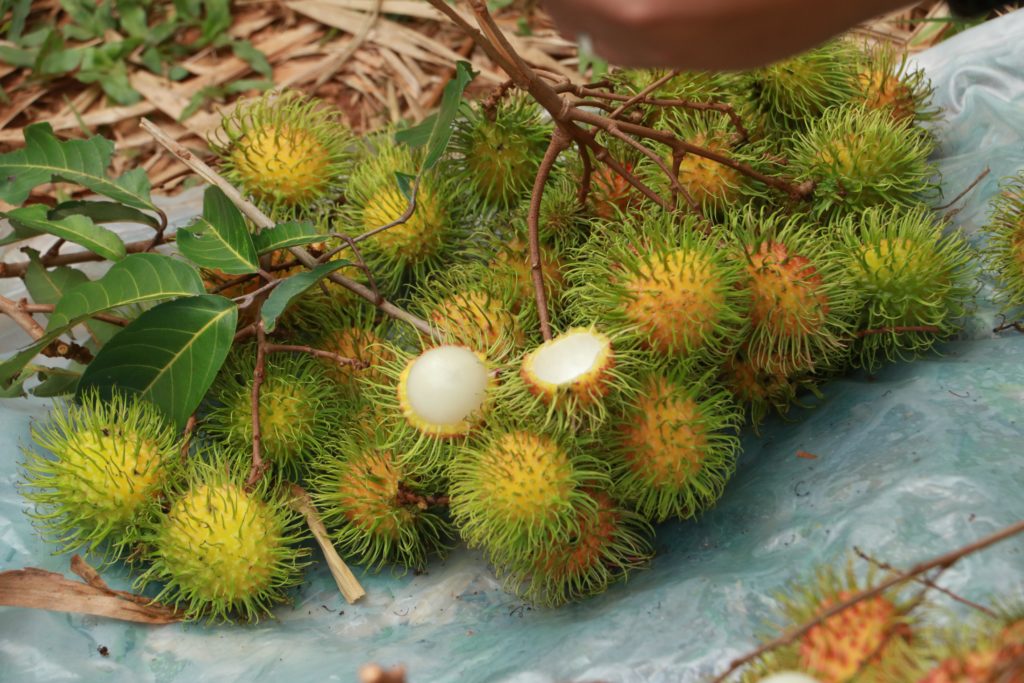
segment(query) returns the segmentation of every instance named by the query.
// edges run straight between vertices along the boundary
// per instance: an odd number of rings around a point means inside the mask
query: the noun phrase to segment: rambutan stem
[[[363,369],[369,366],[367,362],[356,359],[342,356],[339,354],[303,345],[273,344],[268,343],[265,347],[266,353],[279,353],[284,352],[303,353],[330,360],[340,365],[351,366],[357,369]]]
[[[731,662],[727,670],[715,678],[711,683],[723,683],[740,668],[773,650],[790,644],[830,618],[860,602],[876,597],[893,587],[911,580],[933,569],[946,569],[964,557],[982,550],[1024,532],[1024,519],[1004,528],[997,532],[957,549],[918,564],[906,571],[897,573],[875,585],[860,591],[826,609],[809,621],[760,646],[755,650]]]
[[[544,340],[550,340],[552,336],[544,279],[539,236],[539,220],[540,208],[545,186],[555,162],[560,153],[570,146],[572,140],[559,125],[554,131],[547,149],[536,174],[527,219],[531,271],[541,331]]]
[[[251,492],[268,467],[262,456],[262,438],[259,408],[260,391],[264,380],[265,372],[265,361],[267,349],[265,330],[262,322],[258,322],[255,329],[257,338],[257,353],[251,393],[252,433],[252,464],[245,485],[245,490]]]
[[[30,336],[33,340],[37,340],[44,336],[45,332],[44,328],[36,322],[32,315],[16,302],[4,296],[0,296],[0,310],[9,317]]]
[[[588,149],[583,143],[578,140],[576,141],[582,165],[582,170],[580,184],[577,195],[577,200],[581,209],[585,207],[590,190],[593,166]]]
[[[913,579],[914,581],[939,592],[954,600],[994,618],[997,616],[996,612],[986,606],[979,604],[961,596],[954,592],[935,583],[935,581],[927,577],[919,576]],[[854,546],[853,550],[859,557],[885,571],[896,574],[901,572],[891,565],[875,558],[871,556],[858,547]]]
[[[399,505],[414,505],[422,509],[433,507],[449,507],[450,499],[449,495],[422,495],[417,493],[406,487],[403,483],[399,483],[395,501]]]
[[[54,312],[55,304],[40,304],[28,303],[27,300],[23,299],[18,302],[18,307],[22,310],[28,313],[42,313],[46,314]],[[131,321],[124,318],[108,314],[98,313],[91,316],[91,318],[100,321],[123,327],[129,325]]]
[[[615,119],[620,118],[627,110],[643,100],[646,100],[650,94],[676,76],[680,73],[678,70],[673,70],[653,82],[644,88],[638,93],[632,97],[617,95],[614,97],[605,97],[608,99],[616,99],[623,98],[624,100],[622,104],[612,112],[611,117]],[[594,96],[601,97],[615,94],[608,91],[597,91]]]
[[[183,432],[182,443],[180,451],[182,462],[187,459],[191,442],[191,439],[198,421],[197,414],[193,413],[188,419]]]

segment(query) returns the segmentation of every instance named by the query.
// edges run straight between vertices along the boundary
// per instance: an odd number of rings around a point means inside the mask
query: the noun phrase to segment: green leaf
[[[66,49],[63,39],[58,31],[52,30],[40,47],[33,65],[33,72],[37,75],[52,76],[63,75],[77,68],[82,61],[83,56],[88,49]]]
[[[28,292],[35,303],[56,305],[67,289],[87,281],[87,277],[82,271],[63,266],[47,270],[40,260],[38,251],[31,249],[24,250],[30,259],[25,273],[24,281]]]
[[[25,147],[0,156],[0,199],[14,205],[22,205],[33,188],[56,179],[79,184],[95,192],[132,207],[156,212],[157,208],[150,199],[150,185],[144,169],[135,169],[116,179],[109,178],[106,174],[114,147],[113,142],[97,135],[87,140],[58,141],[48,123],[37,123],[24,128]]]
[[[268,79],[272,79],[272,68],[263,52],[254,47],[250,41],[246,40],[237,40],[232,43],[232,49],[235,56],[249,64],[255,72]]]
[[[400,191],[407,201],[412,201],[413,193],[413,188],[416,182],[416,177],[406,173],[396,171],[395,174],[396,181]]]
[[[177,245],[185,256],[201,267],[220,270],[227,274],[238,275],[256,272],[259,267],[257,253],[242,214],[219,188],[211,186],[205,191],[203,214],[191,225],[177,231]]]
[[[25,25],[25,21],[31,9],[32,0],[14,0],[11,6],[11,17],[7,35],[7,39],[13,42],[17,42],[20,38]]]
[[[38,53],[38,49],[25,49],[3,45],[0,45],[0,61],[14,67],[26,68],[30,68],[35,64]]]
[[[41,234],[40,232],[28,228],[24,226],[10,224],[11,230],[10,234],[0,239],[0,247],[22,241]]]
[[[81,371],[59,368],[49,368],[39,371],[40,384],[31,389],[32,395],[40,397],[55,397],[73,394],[82,375]],[[74,367],[81,368],[80,364],[74,364]]]
[[[256,251],[261,255],[285,248],[304,245],[325,240],[326,236],[322,235],[312,223],[306,222],[286,222],[261,231],[253,236]]]
[[[119,261],[125,257],[126,251],[124,243],[115,233],[94,223],[89,217],[82,215],[71,215],[57,219],[49,217],[47,206],[36,204],[11,210],[3,215],[11,221],[27,228],[51,234],[82,246],[105,259]]]
[[[129,222],[144,224],[156,229],[160,229],[160,222],[154,217],[137,209],[113,202],[72,200],[60,203],[49,212],[50,218],[61,218],[72,215],[86,215],[95,223],[102,224],[108,223]]]
[[[197,270],[185,262],[163,255],[151,253],[131,254],[113,266],[101,279],[84,283],[68,290],[57,305],[47,327],[47,333],[65,329],[97,313],[130,304],[148,302],[175,297],[196,295],[205,293],[203,282]]]
[[[439,109],[435,118],[431,117],[412,128],[396,133],[396,141],[402,142],[423,140],[425,131],[430,130],[425,142],[427,149],[426,156],[421,170],[428,170],[434,167],[440,159],[446,148],[453,132],[453,123],[456,117],[465,88],[476,75],[468,61],[459,61],[456,66],[456,73],[450,82],[444,88]]]
[[[237,323],[238,309],[232,301],[216,295],[202,295],[163,303],[145,312],[102,348],[86,369],[78,386],[79,394],[93,387],[108,395],[115,390],[134,394],[160,407],[181,429],[196,409],[209,388],[230,350]]]
[[[264,327],[267,332],[272,332],[281,313],[291,304],[294,299],[302,294],[332,272],[344,266],[354,265],[349,261],[345,260],[333,260],[327,263],[322,264],[308,271],[303,272],[285,279],[273,289],[263,305],[261,314]]]
[[[201,38],[198,42],[202,46],[213,42],[225,34],[231,26],[230,0],[204,0],[205,16],[201,25]]]
[[[40,261],[38,252],[32,249],[25,249],[30,260],[24,278],[26,288],[35,303],[56,305],[62,297],[65,291],[89,280],[82,271],[65,266],[48,269]],[[98,320],[87,320],[84,325],[93,339],[100,344],[104,343],[120,331],[120,326]]]

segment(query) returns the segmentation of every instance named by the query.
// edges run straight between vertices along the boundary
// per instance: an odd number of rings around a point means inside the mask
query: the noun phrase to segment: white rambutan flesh
[[[531,373],[543,383],[559,386],[570,384],[599,368],[605,361],[610,351],[610,340],[603,335],[590,331],[579,331],[564,335],[547,343],[532,353]]]
[[[405,383],[405,392],[409,407],[421,421],[435,425],[453,425],[461,423],[483,406],[489,381],[488,369],[475,352],[465,347],[449,345],[429,349],[411,363]]]
[[[779,672],[764,678],[760,679],[758,683],[820,683],[817,679],[811,677],[805,674],[797,672]]]

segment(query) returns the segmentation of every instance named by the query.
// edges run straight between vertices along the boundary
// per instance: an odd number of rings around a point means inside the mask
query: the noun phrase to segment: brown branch
[[[103,257],[89,251],[83,251],[66,254],[57,254],[50,258],[41,257],[40,262],[45,267],[58,266],[105,260]],[[13,263],[0,262],[0,279],[5,278],[23,277],[27,270],[29,263],[28,261]],[[125,244],[127,254],[140,253],[149,251],[152,240],[143,240]],[[165,242],[173,242],[173,236],[167,238]]]
[[[536,175],[527,217],[529,249],[531,271],[541,331],[544,340],[550,340],[552,336],[543,271],[539,237],[539,218],[541,202],[546,184],[558,155],[570,146],[571,142],[569,137],[561,127],[556,127]]]
[[[580,207],[585,209],[588,196],[590,191],[593,167],[587,147],[577,139],[577,145],[582,164],[582,174],[577,195],[577,200]]]
[[[941,329],[935,326],[919,325],[921,326],[898,326],[881,328],[867,329],[856,332],[855,336],[859,338],[875,334],[901,333],[908,332],[935,333],[941,332]]]
[[[265,353],[272,353],[289,352],[304,353],[326,359],[331,360],[340,365],[344,365],[351,366],[357,369],[363,369],[369,366],[367,362],[356,359],[345,357],[339,354],[303,345],[273,344],[265,344]]]
[[[9,317],[30,336],[33,340],[37,340],[44,336],[45,332],[44,328],[34,319],[30,313],[26,311],[16,302],[3,296],[0,296],[0,311]]]
[[[715,678],[711,683],[723,683],[740,668],[773,650],[791,643],[804,635],[814,627],[857,603],[876,597],[893,587],[911,580],[928,571],[939,568],[944,569],[951,566],[964,557],[1024,532],[1024,519],[994,533],[962,547],[918,564],[908,570],[892,576],[873,586],[860,591],[824,610],[813,619],[797,627],[762,645],[755,650],[731,662],[727,670]]]
[[[1001,323],[992,330],[995,334],[1010,329],[1014,329],[1020,333],[1024,333],[1024,324],[1020,321],[1008,321],[1007,317],[1003,314],[1000,314],[1002,319]]]
[[[157,142],[168,150],[203,179],[222,190],[232,203],[257,226],[262,229],[273,227],[275,223],[258,208],[246,199],[229,183],[204,162],[168,135],[158,126],[143,118],[140,124]],[[331,273],[327,278],[372,303],[385,314],[409,324],[434,339],[437,335],[428,322],[379,297],[365,285],[335,273]],[[303,266],[312,269],[318,265],[317,259],[307,250],[301,247],[290,247],[289,252],[295,256]]]
[[[33,304],[22,298],[18,303],[19,309],[29,313],[41,313],[48,314],[54,311],[56,305],[50,304]],[[128,325],[132,322],[128,319],[108,314],[98,313],[91,316],[89,318],[123,327]]]
[[[42,259],[51,259],[58,255],[62,247],[66,242],[64,238],[60,238],[55,241],[53,245],[43,254]]]
[[[620,118],[624,112],[642,100],[645,100],[652,92],[666,83],[680,73],[678,70],[673,70],[651,83],[634,96],[628,98],[616,109],[611,113],[610,117],[614,119]]]
[[[994,611],[989,608],[961,596],[950,590],[936,584],[934,580],[924,576],[917,576],[913,580],[929,588],[937,591],[954,600],[981,612],[991,617],[996,617],[997,615]],[[879,560],[869,555],[857,546],[854,546],[853,550],[859,557],[885,571],[895,574],[900,574],[900,571],[889,564]]]
[[[245,489],[251,492],[269,465],[262,458],[262,438],[259,405],[260,392],[265,374],[265,361],[267,344],[263,325],[260,321],[256,325],[257,347],[257,354],[251,394],[252,432],[252,465],[245,483]]]
[[[670,202],[660,196],[638,178],[621,163],[614,158],[606,147],[598,143],[593,133],[578,129],[584,144],[594,152],[595,158],[605,164],[632,186],[667,211],[672,211],[674,207]]]
[[[938,210],[943,210],[948,209],[955,204],[977,186],[984,178],[990,174],[991,170],[990,168],[986,167],[967,187],[952,200],[946,204],[935,208]]]
[[[678,165],[675,165],[675,169],[670,169],[663,159],[654,151],[627,135],[621,132],[617,126],[613,125],[608,128],[608,133],[641,152],[655,163],[665,174],[668,178],[673,195],[682,195],[692,211],[699,216],[703,216],[700,206],[686,188],[679,183],[678,176]]]
[[[193,433],[197,424],[197,414],[193,413],[188,419],[183,432],[182,445],[180,451],[182,461],[187,459]]]

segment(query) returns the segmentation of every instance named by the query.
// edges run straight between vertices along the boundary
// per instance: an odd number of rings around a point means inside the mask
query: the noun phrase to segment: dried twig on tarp
[[[82,578],[82,582],[69,579],[61,574],[31,567],[23,569],[0,572],[0,605],[4,606],[86,614],[145,624],[167,624],[181,621],[184,615],[174,608],[153,602],[148,598],[128,592],[111,589],[93,568],[76,554],[71,560],[71,570]]]
[[[364,596],[366,592],[347,565],[338,554],[331,541],[324,525],[307,492],[299,486],[292,484],[290,488],[292,494],[291,507],[304,515],[308,525],[323,553],[331,573],[336,582],[341,593],[348,603],[352,604]]]

